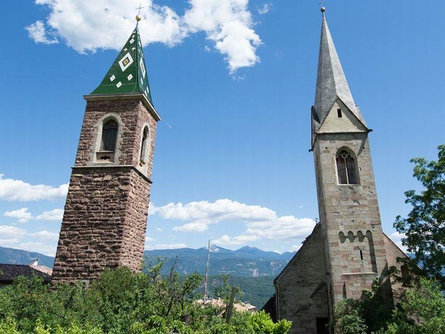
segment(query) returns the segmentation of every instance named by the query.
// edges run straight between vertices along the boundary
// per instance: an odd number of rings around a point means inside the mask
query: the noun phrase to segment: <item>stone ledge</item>
[[[360,273],[343,273],[340,275],[345,276],[352,276],[369,275],[378,275],[378,273],[376,272],[362,272]]]
[[[156,121],[160,121],[161,119],[159,115],[150,101],[146,98],[144,94],[140,93],[137,93],[133,94],[124,94],[90,95],[85,95],[83,96],[86,101],[102,100],[106,100],[108,101],[112,100],[127,99],[136,99],[134,98],[140,99],[149,112],[153,117]]]
[[[73,166],[72,168],[73,170],[78,169],[106,169],[113,168],[120,169],[118,168],[127,169],[132,169],[136,171],[142,178],[151,184],[152,184],[152,181],[139,170],[139,169],[132,165],[99,165],[97,166]]]

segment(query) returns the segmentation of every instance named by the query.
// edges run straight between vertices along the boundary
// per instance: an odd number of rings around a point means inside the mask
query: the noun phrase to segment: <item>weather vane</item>
[[[140,21],[142,17],[140,15],[142,7],[143,9],[141,2],[138,8],[135,9],[138,9],[138,14],[136,16],[136,21],[138,22]]]

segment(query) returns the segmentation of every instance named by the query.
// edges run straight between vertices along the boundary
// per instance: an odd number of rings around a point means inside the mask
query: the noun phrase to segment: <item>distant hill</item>
[[[209,271],[210,275],[230,274],[235,277],[252,277],[277,276],[295,254],[289,252],[281,254],[273,252],[264,251],[253,247],[244,247],[234,251],[212,245],[211,247]],[[145,251],[146,258],[150,261],[154,261],[158,258],[166,259],[165,272],[169,271],[176,258],[176,272],[186,275],[195,272],[205,274],[206,261],[207,255],[207,249],[203,247],[198,249],[185,248],[170,250],[157,250]]]
[[[295,254],[289,252],[281,254],[265,251],[252,247],[244,247],[234,251],[212,245],[210,255],[209,278],[209,291],[212,292],[214,287],[220,283],[220,274],[230,274],[229,283],[240,287],[244,294],[241,299],[261,308],[274,292],[273,281]],[[166,261],[163,270],[164,275],[168,273],[176,259],[175,269],[180,275],[186,275],[197,272],[204,276],[207,257],[207,249],[203,247],[198,249],[185,248],[179,249],[152,250],[143,252],[148,262],[155,261],[160,258]],[[54,258],[39,253],[20,250],[10,248],[0,247],[0,263],[21,264],[28,264],[36,258],[40,259],[38,263],[52,268]]]
[[[13,264],[30,264],[30,262],[38,258],[40,264],[51,268],[53,267],[54,259],[53,257],[48,256],[35,252],[30,252],[22,250],[14,249],[10,248],[0,247],[0,263]]]
[[[209,273],[211,275],[228,274],[235,277],[259,277],[270,276],[274,277],[279,274],[295,253],[288,252],[281,254],[273,252],[265,251],[252,247],[244,247],[234,251],[212,245],[211,247]],[[176,269],[181,275],[185,275],[195,272],[205,274],[206,261],[207,257],[207,249],[203,247],[198,249],[185,248],[179,249],[151,250],[143,252],[148,261],[155,261],[159,258],[166,260],[166,264],[163,272],[168,273],[176,258]],[[50,267],[53,266],[54,258],[39,253],[9,248],[0,247],[0,263],[21,264],[28,264],[37,257],[40,264]]]

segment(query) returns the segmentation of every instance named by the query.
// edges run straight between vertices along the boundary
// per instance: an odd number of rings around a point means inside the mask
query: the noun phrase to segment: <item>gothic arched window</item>
[[[147,161],[147,151],[148,133],[148,127],[146,126],[143,131],[142,139],[141,143],[140,156],[140,162],[141,164],[145,164]]]
[[[113,119],[109,119],[104,123],[102,131],[101,150],[104,151],[109,151],[114,152],[116,147],[117,136],[118,130],[118,123]]]
[[[338,179],[338,184],[356,184],[358,183],[356,163],[354,158],[352,154],[345,149],[341,149],[337,154],[336,159]]]

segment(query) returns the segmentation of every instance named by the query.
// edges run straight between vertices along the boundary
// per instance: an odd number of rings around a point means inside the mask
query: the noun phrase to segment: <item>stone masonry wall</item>
[[[279,276],[275,279],[275,287],[277,302],[277,315],[279,319],[286,319],[293,322],[290,334],[304,333],[317,333],[317,327],[316,318],[329,318],[325,263],[324,263],[323,240],[320,225],[317,225],[312,233],[305,241],[303,245]]]
[[[316,169],[320,219],[325,237],[325,249],[327,268],[330,273],[330,283],[334,300],[334,304],[345,297],[360,298],[363,289],[369,289],[375,278],[380,276],[387,268],[385,247],[383,237],[371,158],[367,133],[332,133],[318,135],[314,147],[315,165]],[[347,185],[340,185],[337,180],[336,159],[336,153],[341,147],[346,147],[356,155],[359,178],[359,184]],[[363,261],[359,256],[362,249]]]
[[[148,169],[144,174],[149,178],[151,177],[156,133],[156,122],[139,99],[133,98],[110,100],[101,101],[97,100],[88,101],[86,108],[76,157],[75,166],[96,166],[105,164],[95,162],[94,156],[101,134],[99,130],[100,121],[107,115],[118,115],[122,122],[120,125],[118,141],[116,149],[119,151],[118,158],[114,164],[119,165],[132,165],[143,171],[139,163],[141,138],[144,124],[148,124],[149,128],[149,142],[150,154],[147,163]],[[105,165],[110,165],[106,162]]]
[[[150,190],[150,179],[152,168],[156,126],[156,121],[137,97],[115,99],[111,98],[103,101],[89,100],[85,112],[75,165],[72,172],[55,262],[53,276],[54,281],[90,280],[99,276],[100,272],[107,267],[112,268],[120,266],[126,266],[134,270],[140,270],[144,248]],[[119,131],[116,149],[116,158],[114,162],[96,162],[95,155],[101,135],[101,124],[110,114],[119,121]],[[142,134],[145,125],[149,125],[149,156],[145,165],[139,162]]]

